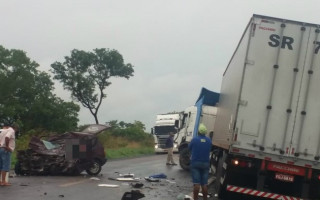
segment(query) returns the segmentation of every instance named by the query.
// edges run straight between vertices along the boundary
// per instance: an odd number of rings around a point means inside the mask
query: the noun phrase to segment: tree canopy
[[[122,56],[118,51],[102,48],[100,49],[94,49],[93,52],[88,52],[75,49],[71,51],[71,56],[66,56],[64,62],[56,62],[51,64],[52,70],[55,79],[60,81],[65,89],[70,91],[73,98],[82,104],[82,106],[88,109],[95,119],[96,124],[99,124],[98,115],[98,111],[104,98],[106,98],[106,94],[104,91],[111,83],[109,79],[112,77],[123,77],[128,79],[132,76],[134,71],[133,66],[129,63],[125,64]]]
[[[43,72],[37,70],[39,64],[29,59],[24,51],[13,49],[9,50],[0,45],[0,111],[0,123],[9,123],[18,122],[26,130],[37,128],[42,128],[51,131],[63,132],[67,130],[71,130],[77,128],[79,106],[71,102],[65,102],[53,94],[54,84],[47,73]]]
[[[119,136],[124,137],[130,140],[137,141],[141,140],[142,139],[151,138],[153,137],[149,134],[145,132],[145,125],[140,121],[134,121],[134,123],[127,123],[123,121],[118,122],[118,120],[112,120],[107,123],[112,126],[111,127],[110,132],[111,132],[113,136]]]

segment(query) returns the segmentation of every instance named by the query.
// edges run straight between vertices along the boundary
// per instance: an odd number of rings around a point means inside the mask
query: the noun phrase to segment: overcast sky
[[[108,48],[118,50],[123,56],[126,63],[131,63],[134,67],[134,76],[128,80],[123,78],[112,79],[112,85],[106,89],[107,97],[103,102],[98,115],[101,124],[111,120],[130,122],[138,120],[144,123],[148,132],[153,125],[157,114],[181,110],[195,103],[202,87],[219,92],[223,73],[252,14],[264,15],[312,23],[320,24],[319,8],[320,0],[149,0],[47,0],[0,0],[0,16],[1,20],[0,37],[0,44],[9,49],[20,49],[25,51],[30,58],[40,64],[40,70],[49,72],[50,66],[55,61],[64,61],[64,56],[69,56],[72,49],[91,51],[95,48]],[[82,108],[79,114],[80,124],[94,123],[94,119],[87,109]],[[55,83],[56,95],[70,102],[70,92],[64,91],[59,83]]]

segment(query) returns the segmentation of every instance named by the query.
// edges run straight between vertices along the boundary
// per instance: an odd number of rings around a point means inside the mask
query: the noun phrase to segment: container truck
[[[205,124],[208,131],[208,137],[212,137],[215,119],[216,117],[217,108],[215,107],[219,99],[219,93],[214,92],[209,90],[205,88],[202,88],[198,99],[197,100],[195,105],[186,108],[183,113],[183,122],[182,126],[180,130],[177,134],[177,138],[179,151],[179,163],[182,169],[187,170],[189,169],[190,161],[190,154],[188,146],[193,137],[197,136],[199,124],[201,123]]]
[[[220,197],[227,199],[236,194],[261,197],[272,199],[320,199],[320,89],[320,57],[319,53],[320,45],[320,25],[259,15],[253,15],[248,24],[234,53],[223,75],[216,121],[214,126],[213,147],[217,150],[214,156],[214,164],[217,168],[215,187]]]
[[[174,142],[175,140],[174,145],[173,152],[178,152],[177,144],[176,140],[177,138],[177,134],[176,134],[180,129],[182,125],[183,113],[184,112],[170,112],[172,113],[161,114],[157,114],[156,119],[155,125],[151,130],[151,132],[154,137],[155,145],[155,152],[158,153],[162,153],[167,151],[166,148],[166,141],[169,136],[170,132],[171,132],[175,133]]]

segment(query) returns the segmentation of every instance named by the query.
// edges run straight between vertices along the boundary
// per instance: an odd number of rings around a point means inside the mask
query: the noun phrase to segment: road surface
[[[13,186],[4,187],[0,187],[0,199],[11,200],[35,200],[39,199],[52,200],[58,199],[97,200],[120,200],[124,193],[136,189],[131,187],[130,182],[115,181],[109,179],[119,177],[119,173],[133,173],[136,178],[141,178],[140,182],[145,185],[139,190],[146,196],[141,200],[175,200],[179,194],[187,195],[191,195],[192,189],[192,185],[190,173],[181,169],[179,165],[175,166],[169,166],[165,165],[166,161],[166,154],[155,155],[137,158],[108,161],[103,167],[101,174],[95,177],[88,176],[85,172],[78,176],[16,176],[9,179]],[[167,179],[162,180],[159,182],[148,182],[143,178],[160,173],[167,175]],[[120,186],[115,188],[99,187],[98,184],[112,184]],[[173,158],[178,162],[178,156],[176,153]]]

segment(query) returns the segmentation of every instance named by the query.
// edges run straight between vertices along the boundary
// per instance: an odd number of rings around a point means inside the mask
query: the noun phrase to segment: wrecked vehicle
[[[37,137],[32,137],[29,143],[29,148],[25,150],[19,150],[17,153],[17,162],[15,166],[15,173],[19,175],[58,175],[62,174],[71,175],[77,175],[84,171],[85,171],[90,175],[96,175],[100,173],[102,167],[107,161],[105,154],[104,148],[98,140],[97,135],[111,126],[105,125],[94,124],[90,125],[80,132],[69,132],[62,134],[49,137],[45,139]]]

